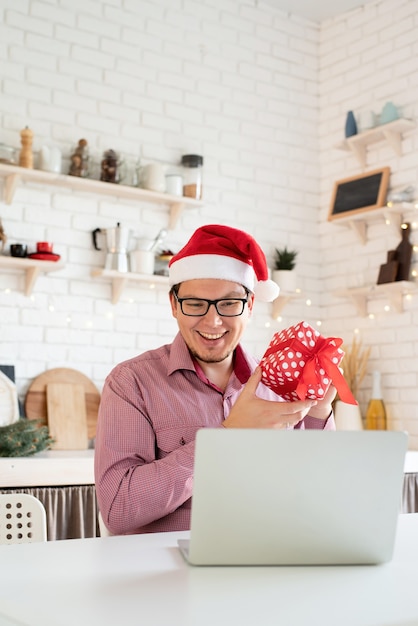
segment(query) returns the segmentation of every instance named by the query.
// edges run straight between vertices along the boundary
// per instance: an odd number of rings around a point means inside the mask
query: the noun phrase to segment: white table
[[[77,624],[93,626],[115,626],[133,624],[150,624],[154,626],[258,626],[402,626],[418,624],[417,582],[418,578],[418,514],[400,515],[394,558],[391,562],[380,566],[304,567],[193,567],[185,563],[176,546],[178,538],[188,536],[188,532],[69,540],[43,543],[0,546],[0,626],[73,626]]]

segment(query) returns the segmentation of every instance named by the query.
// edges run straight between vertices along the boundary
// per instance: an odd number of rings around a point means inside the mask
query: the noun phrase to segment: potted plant
[[[282,292],[289,293],[296,291],[296,274],[295,270],[296,260],[298,253],[296,250],[289,250],[286,246],[283,248],[275,248],[274,266],[272,278],[279,286]]]

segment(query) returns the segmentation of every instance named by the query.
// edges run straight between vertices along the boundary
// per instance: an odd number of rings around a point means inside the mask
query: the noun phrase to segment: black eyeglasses
[[[180,305],[181,311],[185,316],[194,316],[198,317],[205,316],[208,312],[211,305],[213,304],[219,316],[226,317],[234,317],[242,315],[245,305],[248,301],[248,298],[227,298],[214,300],[210,300],[198,298],[179,298],[174,291],[174,296]]]

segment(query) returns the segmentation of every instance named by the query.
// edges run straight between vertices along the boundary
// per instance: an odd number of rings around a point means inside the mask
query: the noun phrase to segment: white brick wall
[[[418,4],[416,0],[396,1],[370,2],[364,7],[323,25],[320,37],[320,120],[321,172],[320,245],[324,262],[321,266],[323,302],[329,333],[344,336],[349,343],[357,330],[364,345],[372,347],[368,373],[359,398],[364,412],[371,387],[371,371],[375,368],[382,372],[382,384],[391,428],[410,430],[410,447],[418,448],[418,346],[415,328],[418,304],[418,293],[409,301],[404,301],[404,313],[384,312],[388,300],[376,300],[369,303],[367,311],[375,317],[360,318],[351,303],[332,297],[332,291],[338,288],[376,282],[380,264],[386,262],[386,252],[398,245],[401,236],[396,230],[377,221],[368,223],[367,244],[362,246],[352,230],[326,222],[333,180],[361,173],[362,169],[352,155],[335,150],[333,146],[342,139],[346,112],[351,109],[358,116],[364,109],[380,113],[386,101],[393,101],[404,116],[416,120],[418,112],[416,79],[418,67],[415,36],[418,16]],[[418,139],[417,131],[412,131],[402,142],[403,155],[399,158],[386,145],[378,144],[368,149],[366,171],[388,165],[391,169],[391,188],[417,187],[417,171],[416,154]],[[417,215],[414,211],[403,214],[404,221],[417,222]],[[411,238],[414,244],[418,243],[415,230]]]
[[[35,133],[35,151],[45,142],[58,143],[67,159],[77,139],[85,136],[96,159],[109,147],[121,151],[131,167],[138,158],[177,164],[182,153],[194,151],[205,155],[204,208],[185,211],[166,243],[177,250],[200,224],[217,221],[247,229],[260,241],[270,261],[275,247],[287,244],[299,248],[298,273],[304,298],[287,305],[280,323],[271,319],[271,305],[258,304],[244,343],[260,356],[274,331],[304,318],[314,325],[320,321],[322,331],[350,341],[357,327],[365,344],[373,346],[370,368],[381,368],[391,427],[411,430],[411,447],[418,448],[416,358],[418,339],[411,334],[418,308],[415,296],[401,315],[376,313],[375,320],[359,318],[351,305],[332,296],[332,290],[365,273],[374,279],[388,249],[397,244],[398,236],[379,225],[370,226],[367,246],[361,246],[351,231],[325,221],[332,181],[361,171],[354,158],[332,148],[342,136],[346,110],[381,109],[386,100],[393,100],[407,117],[417,118],[416,46],[413,35],[418,16],[418,0],[371,2],[365,7],[318,26],[275,10],[261,2],[226,0],[81,1],[73,0],[0,0],[0,141],[19,147],[19,131],[28,124]],[[37,240],[52,240],[66,263],[65,270],[40,277],[30,298],[23,296],[23,276],[13,272],[0,274],[0,363],[15,364],[19,391],[22,399],[32,378],[48,368],[66,366],[85,372],[101,388],[106,374],[118,361],[171,340],[177,329],[169,310],[166,291],[130,283],[117,306],[110,303],[111,284],[90,278],[91,268],[103,264],[103,254],[92,249],[91,230],[121,222],[140,236],[154,236],[169,220],[163,207],[28,183],[19,185],[12,206],[0,202],[0,216],[10,240],[27,242],[32,249]],[[368,153],[368,167],[390,164],[396,185],[416,184],[415,147],[418,135],[412,134],[403,141],[404,155],[398,158],[381,145]],[[369,375],[360,398],[363,410],[370,390]]]

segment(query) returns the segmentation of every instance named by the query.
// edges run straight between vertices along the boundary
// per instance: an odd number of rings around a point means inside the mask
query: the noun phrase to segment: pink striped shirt
[[[194,362],[182,337],[179,333],[172,343],[150,351],[116,366],[106,379],[101,400],[96,436],[95,459],[95,478],[98,503],[101,514],[110,531],[115,534],[146,533],[189,529],[191,500],[193,484],[194,442],[197,430],[206,427],[220,427],[249,377],[257,365],[257,361],[245,352],[241,345],[236,348],[234,369],[224,393],[209,383]],[[325,422],[308,416],[297,427],[335,429],[333,416]],[[256,394],[263,399],[281,401],[280,397],[260,383]]]

